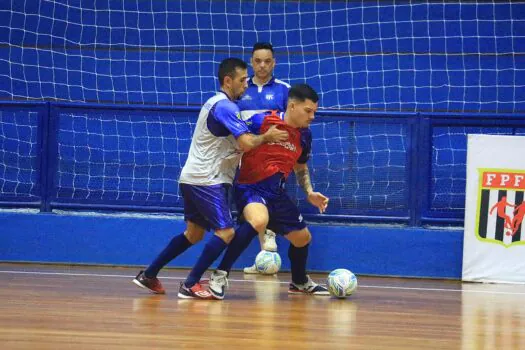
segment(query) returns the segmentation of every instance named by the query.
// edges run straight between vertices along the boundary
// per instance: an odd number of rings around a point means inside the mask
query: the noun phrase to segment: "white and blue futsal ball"
[[[358,284],[356,276],[350,271],[346,269],[336,269],[331,272],[328,276],[327,281],[328,288],[331,295],[340,298],[344,298],[351,295],[356,289]]]
[[[280,255],[276,252],[265,251],[263,250],[257,254],[255,261],[256,268],[259,273],[264,274],[272,275],[278,272],[281,267],[281,259]]]

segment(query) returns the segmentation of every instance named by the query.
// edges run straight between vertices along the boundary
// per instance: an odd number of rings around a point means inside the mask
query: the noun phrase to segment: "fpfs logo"
[[[479,169],[480,180],[479,184],[478,207],[476,234],[479,240],[500,244],[506,247],[521,244],[525,244],[525,231],[522,225],[523,219],[525,215],[525,204],[524,200],[525,184],[525,170]]]

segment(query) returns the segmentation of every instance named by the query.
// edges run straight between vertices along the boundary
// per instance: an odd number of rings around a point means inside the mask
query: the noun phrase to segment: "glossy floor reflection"
[[[521,302],[525,297],[525,285],[494,285],[468,284],[452,281],[359,277],[359,288],[353,296],[342,300],[331,298],[287,294],[288,273],[275,276],[246,276],[238,272],[232,274],[226,299],[222,301],[179,300],[176,295],[180,281],[188,274],[185,270],[166,270],[160,275],[168,295],[152,295],[130,282],[138,269],[0,264],[0,275],[4,283],[0,286],[0,341],[2,349],[164,349],[212,347],[216,349],[283,349],[287,348],[318,349],[525,349],[525,311]],[[326,275],[313,275],[314,279],[322,281]]]

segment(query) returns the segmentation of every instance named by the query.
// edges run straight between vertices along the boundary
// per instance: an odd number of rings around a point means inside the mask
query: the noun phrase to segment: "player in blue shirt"
[[[214,299],[213,295],[199,284],[199,280],[204,272],[226,247],[234,235],[233,222],[230,210],[229,200],[233,179],[242,153],[260,145],[265,142],[278,142],[287,140],[287,132],[273,128],[261,136],[251,133],[240,115],[240,111],[234,102],[242,95],[247,86],[247,64],[238,58],[227,58],[220,63],[218,74],[221,90],[207,101],[201,109],[193,136],[187,160],[182,170],[179,181],[180,190],[184,199],[184,214],[187,225],[185,232],[175,237],[146,270],[140,272],[132,282],[157,294],[164,294],[165,291],[157,277],[159,270],[191,246],[201,240],[206,230],[212,230],[216,233],[207,243],[200,257],[185,282],[181,283],[178,296],[184,298]]]
[[[274,56],[274,51],[273,46],[269,43],[259,42],[253,45],[251,63],[254,74],[248,81],[248,87],[244,94],[237,103],[244,119],[251,117],[254,113],[259,113],[270,110],[274,110],[278,112],[285,112],[287,105],[290,85],[274,77],[273,72],[276,62]],[[261,250],[277,251],[277,247],[275,237],[275,233],[268,229],[266,232],[259,235]],[[254,265],[244,268],[244,272],[248,274],[256,274],[258,272]]]
[[[274,51],[271,43],[256,43],[253,48],[252,53],[251,62],[254,74],[248,81],[248,87],[243,95],[237,103],[241,112],[245,118],[257,113],[269,110],[276,110],[280,112],[285,112],[287,105],[288,93],[290,85],[274,77],[273,72],[276,62],[274,56]]]

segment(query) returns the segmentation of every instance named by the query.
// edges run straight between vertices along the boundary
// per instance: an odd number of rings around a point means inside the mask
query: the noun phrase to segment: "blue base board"
[[[40,213],[0,212],[0,261],[124,265],[147,265],[160,252],[173,236],[184,231],[185,225],[181,218],[172,218],[72,215]],[[344,226],[315,224],[310,226],[313,237],[309,255],[308,266],[309,271],[321,272],[341,268],[347,268],[358,274],[390,276],[446,278],[461,279],[463,242],[462,230],[377,226]],[[201,252],[204,244],[201,242],[171,262],[170,267],[191,267]],[[254,240],[234,267],[239,269],[252,263],[258,250],[258,240]],[[288,243],[284,238],[278,237],[279,252],[283,260],[283,270],[289,270],[287,255]]]

